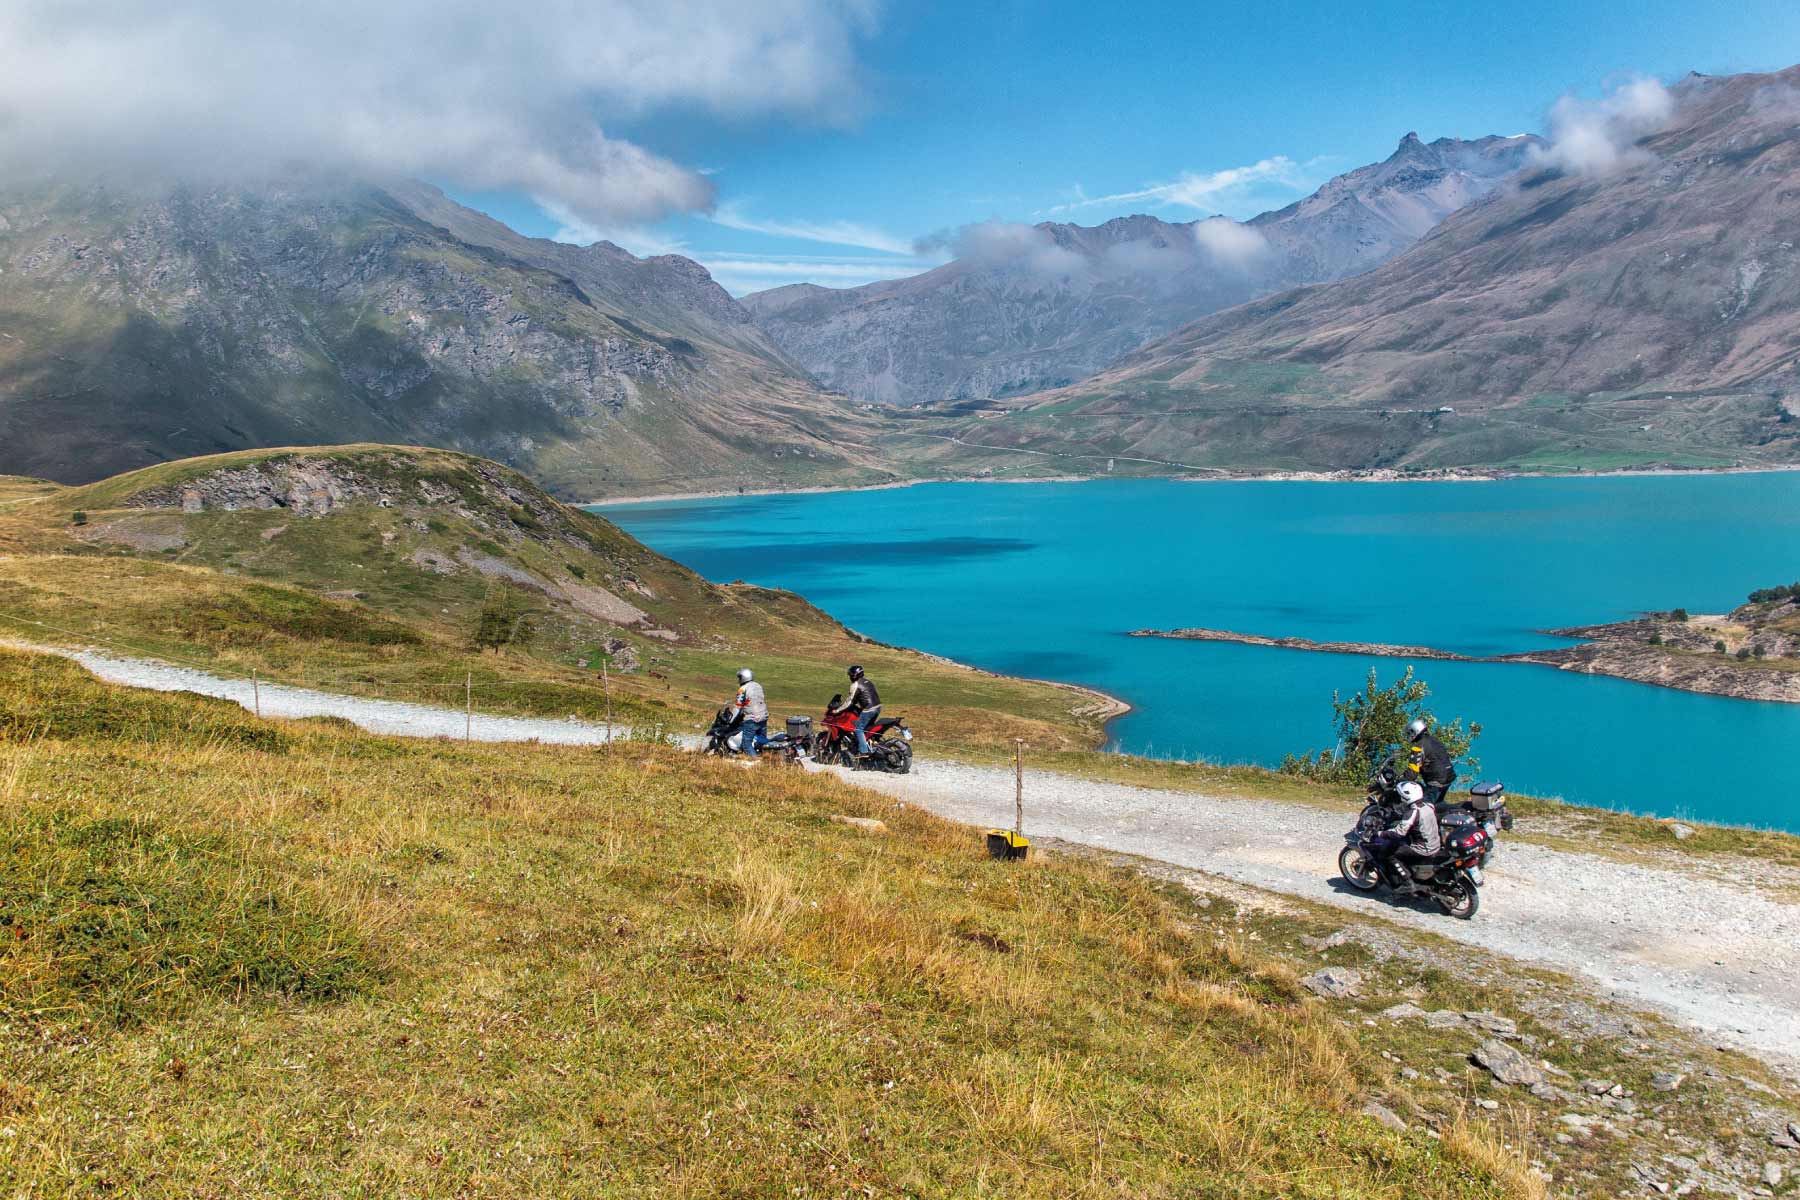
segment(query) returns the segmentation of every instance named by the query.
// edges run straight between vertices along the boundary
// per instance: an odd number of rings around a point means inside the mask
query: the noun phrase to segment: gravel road
[[[373,733],[402,736],[464,738],[465,713],[457,709],[350,696],[264,682],[260,686],[260,709],[265,717],[297,718],[327,716],[341,717]],[[222,678],[203,671],[155,661],[112,656],[90,651],[52,650],[75,660],[104,681],[162,691],[188,691],[232,700],[251,710],[256,705],[252,681]],[[607,739],[606,727],[572,719],[516,718],[475,713],[467,726],[471,739],[490,742],[534,741],[557,744],[604,744]],[[629,737],[629,726],[615,726],[614,738]]]
[[[1026,779],[1027,832],[1165,862],[1397,922],[1505,955],[1588,977],[1613,996],[1654,1007],[1705,1031],[1715,1039],[1800,1071],[1800,906],[1710,871],[1633,864],[1506,841],[1490,865],[1478,917],[1464,923],[1435,909],[1352,892],[1337,877],[1336,856],[1353,816],[1293,804],[1139,788],[1034,771]],[[1013,815],[1012,770],[925,760],[908,776],[842,772],[856,783],[976,826],[1010,825]],[[379,734],[461,738],[465,728],[463,711],[263,684],[261,711],[271,717],[337,716]],[[251,684],[165,663],[58,649],[107,681],[165,691],[187,690],[253,705]],[[598,745],[607,739],[604,727],[578,721],[475,715],[471,733],[476,740]]]
[[[1150,858],[1401,923],[1481,948],[1590,978],[1612,996],[1656,1008],[1758,1057],[1782,1056],[1791,1073],[1800,1068],[1800,905],[1708,873],[1626,863],[1507,841],[1490,862],[1480,912],[1471,922],[1452,919],[1436,908],[1353,892],[1338,877],[1336,857],[1354,817],[1288,803],[1224,798],[1031,773],[1026,778],[1026,832]],[[1014,778],[1010,770],[922,760],[909,777],[856,773],[853,780],[954,820],[981,826],[1012,825]]]

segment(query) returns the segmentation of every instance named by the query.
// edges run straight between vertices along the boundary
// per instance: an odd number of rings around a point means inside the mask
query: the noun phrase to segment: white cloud
[[[748,216],[733,204],[720,205],[709,219],[725,227],[737,230],[834,245],[850,246],[876,250],[897,255],[911,255],[912,243],[873,228],[850,221],[817,222],[802,220],[756,219]]]
[[[1194,236],[1197,244],[1217,265],[1236,270],[1246,270],[1269,252],[1270,248],[1265,238],[1255,229],[1224,217],[1214,217],[1194,224]]]
[[[737,296],[787,284],[806,282],[834,288],[849,288],[875,282],[907,277],[929,269],[935,264],[916,259],[878,258],[856,258],[838,259],[808,256],[764,257],[739,253],[723,252],[719,254],[700,254],[698,259],[727,291]]]
[[[1551,107],[1548,120],[1549,146],[1536,152],[1540,161],[1570,173],[1602,176],[1650,158],[1636,143],[1643,137],[1665,125],[1674,110],[1674,96],[1657,80],[1640,77],[1621,84],[1597,101],[1566,94]]]
[[[859,103],[855,61],[858,40],[872,30],[878,0],[540,0],[525,10],[480,0],[7,0],[0,4],[0,172],[104,172],[114,177],[229,177],[279,171],[294,163],[361,174],[430,176],[470,190],[508,188],[544,197],[594,225],[637,222],[711,206],[714,187],[702,174],[603,131],[602,121],[671,106],[706,109],[733,117],[778,112],[825,121],[844,121]]]
[[[533,197],[544,214],[559,224],[550,236],[551,240],[586,247],[600,241],[608,241],[641,257],[669,254],[687,254],[686,242],[638,226],[626,225],[599,225],[582,219],[563,205],[547,197]]]
[[[1312,186],[1307,170],[1285,156],[1274,156],[1249,165],[1202,173],[1186,171],[1173,181],[1148,185],[1139,189],[1094,197],[1078,193],[1077,199],[1052,207],[1049,212],[1062,213],[1097,207],[1142,204],[1153,206],[1177,206],[1208,212],[1215,211],[1254,188],[1272,185],[1294,191],[1306,191]]]
[[[1034,226],[1013,222],[991,220],[931,235],[913,244],[915,251],[922,256],[940,255],[947,252],[956,258],[991,267],[1014,266],[1048,277],[1082,273],[1089,266],[1082,256],[1057,244],[1048,232]]]

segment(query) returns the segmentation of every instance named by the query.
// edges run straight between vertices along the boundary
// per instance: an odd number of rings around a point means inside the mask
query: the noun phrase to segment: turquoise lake
[[[929,484],[905,489],[607,506],[601,511],[638,538],[716,581],[740,580],[798,591],[862,633],[1002,672],[1093,685],[1135,706],[1111,728],[1115,746],[1130,753],[1274,765],[1285,753],[1331,745],[1330,695],[1359,688],[1372,665],[1386,682],[1405,669],[1403,660],[1123,636],[1129,629],[1201,626],[1277,636],[1415,644],[1483,656],[1557,643],[1539,630],[1609,621],[1652,609],[1729,610],[1753,589],[1800,578],[1800,473],[1515,480],[1485,483],[1374,483],[1116,481],[1062,484]],[[1731,701],[1540,666],[1419,662],[1437,714],[1481,721],[1480,774],[1522,791],[1633,811],[1800,830],[1800,705]],[[905,712],[906,680],[879,680],[890,710]]]

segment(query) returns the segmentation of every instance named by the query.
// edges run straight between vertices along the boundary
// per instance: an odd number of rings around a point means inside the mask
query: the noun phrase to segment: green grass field
[[[1459,1124],[1440,1140],[1394,1134],[1353,1110],[1376,1066],[1275,960],[1206,932],[1135,875],[1065,858],[1006,865],[988,860],[975,833],[821,778],[770,766],[751,772],[644,745],[606,751],[385,740],[326,723],[265,724],[216,701],[113,690],[57,659],[0,651],[0,863],[0,1186],[8,1195],[719,1196],[1487,1196],[1540,1194],[1490,1132]],[[886,834],[833,823],[837,814],[881,818]]]

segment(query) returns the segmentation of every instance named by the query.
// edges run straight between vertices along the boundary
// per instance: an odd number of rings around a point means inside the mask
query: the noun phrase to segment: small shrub
[[[1689,621],[1690,615],[1685,608],[1676,608],[1669,613],[1669,617],[1675,621],[1684,623]]]
[[[1384,688],[1379,684],[1376,670],[1370,669],[1365,689],[1345,699],[1334,693],[1332,704],[1339,745],[1335,749],[1285,757],[1279,769],[1285,773],[1340,784],[1361,784],[1376,770],[1392,750],[1403,743],[1406,725],[1414,718],[1425,718],[1448,752],[1471,773],[1479,769],[1479,761],[1470,755],[1471,747],[1482,731],[1476,722],[1465,727],[1461,718],[1438,723],[1424,704],[1430,688],[1408,667],[1402,677]]]
[[[1747,661],[1750,657],[1750,650],[1747,648],[1740,648],[1736,653],[1735,657],[1741,661]]]
[[[1664,639],[1660,631],[1652,631],[1648,639],[1648,644],[1659,646],[1664,643]]]
[[[1721,654],[1726,653],[1728,649],[1727,644],[1722,639],[1714,641],[1714,649]]]
[[[577,564],[565,562],[564,565],[571,575],[579,579],[585,579],[586,573],[584,569]]]
[[[1759,644],[1752,647],[1752,655],[1755,659],[1760,660],[1766,657],[1767,652],[1764,646]]]
[[[82,510],[76,510],[71,513],[71,524],[75,526],[84,526],[88,524],[88,516],[86,512]]]

